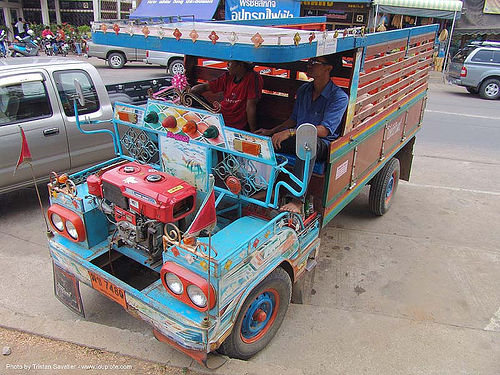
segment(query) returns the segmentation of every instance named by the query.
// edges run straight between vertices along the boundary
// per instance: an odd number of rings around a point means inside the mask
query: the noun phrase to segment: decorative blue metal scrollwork
[[[265,178],[259,174],[254,162],[248,159],[239,158],[231,154],[223,153],[223,158],[213,169],[214,173],[226,183],[227,179],[232,176],[237,178],[240,182],[241,186],[241,190],[240,194],[246,196],[250,196],[267,187],[267,182]]]
[[[139,130],[133,128],[129,128],[123,135],[121,138],[121,144],[127,151],[130,155],[141,162],[146,163],[153,163],[159,161],[159,150],[157,145],[150,139],[148,135],[145,131]]]

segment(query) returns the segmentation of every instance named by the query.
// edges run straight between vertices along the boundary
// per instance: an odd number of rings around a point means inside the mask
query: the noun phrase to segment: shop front
[[[451,39],[455,26],[456,21],[460,18],[463,5],[462,1],[454,0],[373,0],[374,11],[373,22],[371,22],[372,30],[379,31],[383,31],[414,26],[427,25],[435,23],[440,24],[439,33],[439,38],[436,44],[436,50],[434,58],[434,65],[436,70],[441,71],[446,65],[448,59]]]
[[[370,7],[371,0],[360,0],[356,1],[353,0],[349,1],[301,1],[301,16],[326,16],[327,30],[341,29],[349,27],[367,26],[368,24]]]

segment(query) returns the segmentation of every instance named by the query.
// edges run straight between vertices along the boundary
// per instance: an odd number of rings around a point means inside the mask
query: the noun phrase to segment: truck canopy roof
[[[278,63],[296,61],[313,57],[345,51],[360,47],[396,40],[407,39],[414,36],[437,31],[438,25],[423,26],[398,30],[368,34],[364,34],[364,28],[351,28],[343,30],[325,31],[300,30],[281,27],[266,27],[264,20],[259,20],[261,25],[236,24],[232,22],[181,22],[163,23],[128,21],[95,22],[92,26],[93,43],[171,52],[221,60],[231,60],[250,61],[258,63]],[[270,24],[277,24],[272,20],[268,20]],[[307,16],[304,23],[308,23]]]

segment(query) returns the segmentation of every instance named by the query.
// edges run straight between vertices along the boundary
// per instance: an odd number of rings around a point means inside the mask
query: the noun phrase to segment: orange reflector
[[[63,174],[57,177],[57,179],[58,183],[63,184],[67,182],[68,178],[67,174]]]
[[[196,241],[196,237],[187,237],[183,239],[184,244],[189,245],[194,245]]]

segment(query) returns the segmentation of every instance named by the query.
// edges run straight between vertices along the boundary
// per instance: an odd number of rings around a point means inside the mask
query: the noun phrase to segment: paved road
[[[303,374],[365,373],[370,374],[499,374],[500,368],[500,233],[497,226],[500,221],[500,152],[498,148],[500,133],[500,105],[465,94],[465,90],[442,84],[435,78],[431,84],[424,129],[417,139],[411,183],[401,183],[393,207],[384,217],[374,218],[367,212],[367,190],[354,200],[322,233],[322,249],[310,304],[291,306],[282,327],[270,345],[249,362],[231,360],[218,373]],[[83,321],[63,306],[52,296],[51,265],[43,234],[43,223],[32,191],[27,190],[0,198],[0,324],[53,336],[75,342],[177,366],[198,366],[186,357],[155,341],[148,326],[127,315],[118,305],[86,287],[82,290],[87,317]],[[142,70],[130,69],[132,75]]]

